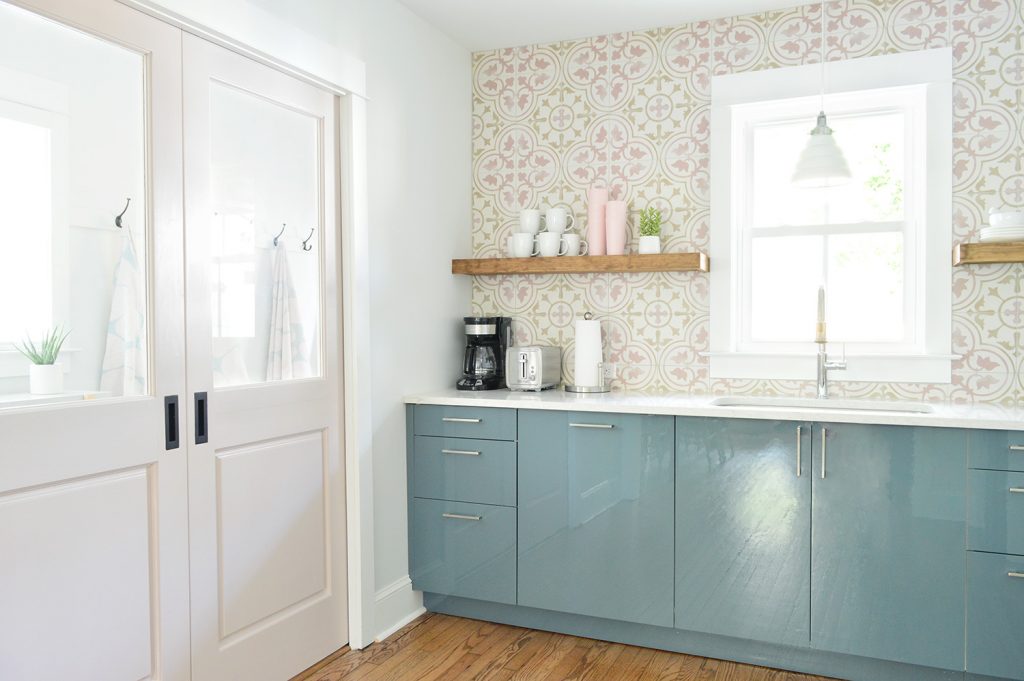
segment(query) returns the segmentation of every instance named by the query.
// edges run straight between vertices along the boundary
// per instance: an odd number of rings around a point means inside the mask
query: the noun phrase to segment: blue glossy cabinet
[[[681,417],[676,419],[676,547],[675,628],[797,646],[809,645],[811,505],[811,425],[806,423]]]
[[[811,575],[811,646],[829,651],[951,670],[964,670],[965,561],[967,432],[947,429],[847,424],[816,424],[814,432]]]
[[[516,565],[515,561],[516,513],[514,508],[426,499],[413,499],[411,534],[416,538],[410,576],[415,588],[423,591],[505,603],[515,603]]]
[[[673,626],[673,570],[674,426],[673,417],[531,410],[520,410],[518,460],[518,605],[665,627]]]
[[[967,619],[968,639],[967,668],[973,674],[1020,680],[1024,679],[1024,557],[989,553],[968,552],[968,615]]]

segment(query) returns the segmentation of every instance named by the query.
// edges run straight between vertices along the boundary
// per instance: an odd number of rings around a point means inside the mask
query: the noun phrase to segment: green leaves
[[[661,215],[659,210],[652,206],[650,206],[640,212],[640,236],[660,236],[661,230]]]
[[[27,336],[24,343],[15,345],[16,349],[29,359],[34,365],[51,365],[55,363],[64,342],[69,335],[71,331],[64,331],[63,327],[57,326],[42,337],[39,347]]]

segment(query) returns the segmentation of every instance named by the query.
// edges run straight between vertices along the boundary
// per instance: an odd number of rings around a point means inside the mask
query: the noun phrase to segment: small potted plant
[[[652,206],[650,206],[640,212],[640,233],[638,251],[641,254],[657,254],[661,252],[660,244],[661,224],[661,215],[659,210]]]
[[[44,335],[38,347],[29,337],[22,344],[15,347],[31,361],[29,376],[30,393],[41,395],[58,394],[63,392],[63,373],[61,365],[56,361],[59,355],[60,350],[70,331],[66,332],[60,327],[56,327]]]

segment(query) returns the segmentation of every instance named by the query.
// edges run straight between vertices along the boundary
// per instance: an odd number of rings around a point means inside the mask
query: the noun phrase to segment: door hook
[[[116,216],[114,221],[117,228],[123,228],[123,224],[122,219],[127,211],[130,204],[131,199],[132,198],[128,197],[124,208],[121,213]]]
[[[273,238],[273,244],[275,247],[278,245],[278,241],[279,239],[283,234],[286,228],[286,223],[282,223],[282,228],[278,234]]]
[[[315,230],[315,228],[311,228],[309,236],[302,243],[302,251],[309,251],[313,248],[312,244],[308,243],[312,237]]]

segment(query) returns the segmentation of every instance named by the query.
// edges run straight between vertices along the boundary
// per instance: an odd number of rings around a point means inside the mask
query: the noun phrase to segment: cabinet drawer
[[[516,512],[514,508],[423,499],[412,499],[412,519],[410,555],[410,570],[414,589],[435,593],[510,604],[516,603]]]
[[[967,670],[971,673],[1003,678],[1024,680],[1024,644],[1021,637],[1024,630],[1024,557],[969,552],[968,560]],[[1011,574],[1022,575],[1014,578]]]
[[[516,443],[504,441],[444,438],[415,436],[412,478],[413,496],[418,497],[509,506],[516,506]]]
[[[512,409],[442,406],[438,405],[417,405],[415,409],[414,434],[419,435],[450,437],[461,437],[511,441],[516,439],[516,410]]]
[[[986,470],[970,470],[969,475],[969,522],[968,543],[969,549],[998,553],[1024,554],[1024,473],[1014,473]]]
[[[969,433],[969,468],[1024,472],[1024,432],[1010,431],[996,431],[976,430]]]

